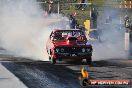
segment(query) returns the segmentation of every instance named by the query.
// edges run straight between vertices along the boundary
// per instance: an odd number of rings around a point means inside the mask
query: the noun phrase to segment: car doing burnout
[[[56,63],[56,60],[71,60],[77,62],[82,62],[82,59],[86,59],[86,62],[89,64],[91,64],[92,58],[92,52],[93,50],[91,45],[87,43],[87,39],[84,32],[82,30],[76,29],[63,30],[55,29],[57,30],[53,30],[51,33],[46,45],[47,52],[49,56],[49,59],[53,65],[54,64]]]

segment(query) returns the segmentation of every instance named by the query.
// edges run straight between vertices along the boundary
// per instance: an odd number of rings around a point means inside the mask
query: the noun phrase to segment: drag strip
[[[81,88],[78,78],[80,76],[81,72],[81,68],[83,67],[88,71],[90,80],[91,79],[128,79],[132,81],[132,74],[131,76],[132,70],[132,65],[126,66],[128,65],[123,63],[123,62],[119,64],[114,64],[117,62],[119,62],[119,60],[112,60],[114,61],[113,64],[111,59],[110,61],[112,62],[106,61],[95,61],[92,66],[76,64],[72,63],[59,63],[55,65],[51,65],[49,62],[39,61],[32,61],[18,62],[20,61],[12,62],[1,62],[3,66],[4,66],[10,71],[18,77],[24,84],[30,88]],[[132,87],[130,84],[129,86],[121,87],[123,86],[113,87],[97,87],[100,88],[130,88]],[[92,88],[98,88],[96,87],[89,87]]]
[[[10,71],[14,74],[22,81],[23,81],[24,84],[30,88],[80,88],[80,86],[77,78],[78,78],[76,74],[71,70],[67,68],[64,66],[56,65],[52,65],[47,62],[35,61],[37,62],[2,62],[3,65]]]

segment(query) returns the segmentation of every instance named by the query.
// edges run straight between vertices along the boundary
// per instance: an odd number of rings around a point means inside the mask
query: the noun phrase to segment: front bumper
[[[73,60],[76,59],[74,60],[79,59],[91,59],[92,53],[56,53],[55,55],[54,53],[54,58],[59,59],[71,59]]]

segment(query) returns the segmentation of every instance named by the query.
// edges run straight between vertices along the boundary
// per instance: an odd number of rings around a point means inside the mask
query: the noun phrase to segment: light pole
[[[58,0],[58,5],[57,3],[58,11],[58,16],[60,13],[60,1]]]

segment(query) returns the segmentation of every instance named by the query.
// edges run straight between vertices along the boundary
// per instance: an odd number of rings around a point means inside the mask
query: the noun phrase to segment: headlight
[[[59,48],[56,48],[55,51],[56,52],[58,53],[59,52]]]
[[[86,52],[91,52],[91,49],[89,48],[85,49],[88,51]]]
[[[61,48],[60,51],[63,52],[64,52],[64,48]]]
[[[83,53],[86,52],[85,48],[82,48],[82,51]]]

